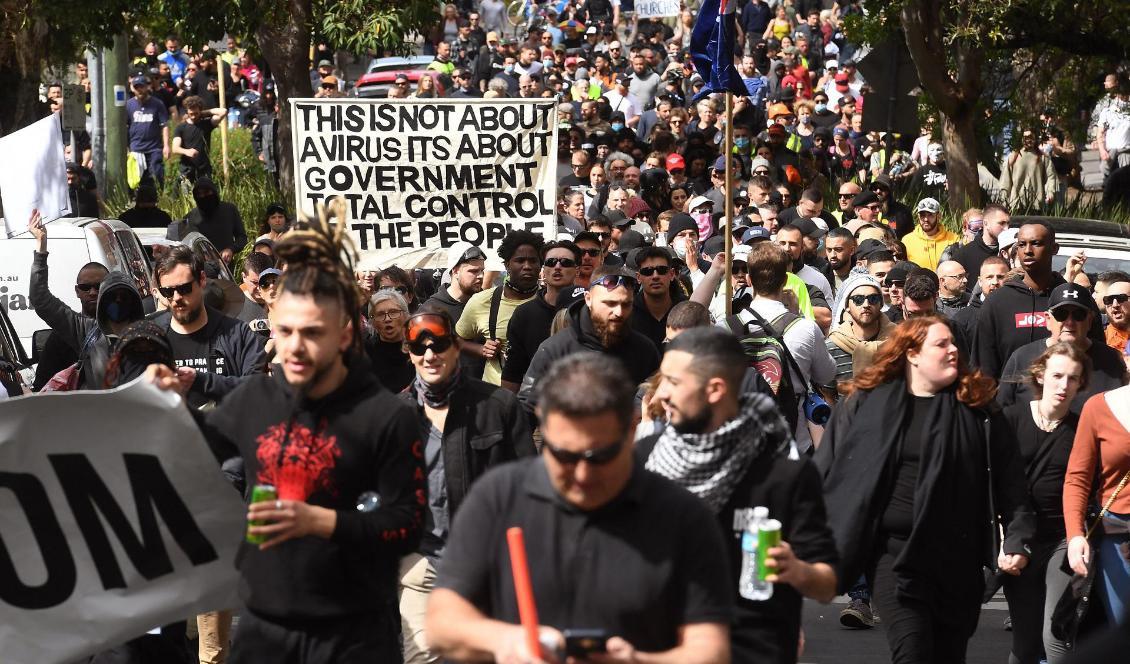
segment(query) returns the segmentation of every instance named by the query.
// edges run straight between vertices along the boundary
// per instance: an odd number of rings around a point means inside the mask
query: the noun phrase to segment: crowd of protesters
[[[562,131],[556,237],[513,230],[493,255],[463,242],[448,250],[444,269],[357,271],[343,256],[342,231],[322,222],[294,225],[281,204],[267,209],[242,277],[239,311],[223,312],[214,272],[188,250],[171,250],[154,268],[163,312],[146,318],[137,291],[99,264],[85,265],[74,278],[83,311],[72,311],[49,291],[47,237],[37,218],[31,301],[54,333],[38,387],[99,389],[141,376],[184,395],[222,468],[245,498],[258,483],[277,486],[279,499],[249,504],[250,533],[266,540],[240,555],[242,611],[233,635],[231,606],[196,619],[201,662],[501,661],[796,662],[803,651],[802,600],[849,596],[838,620],[847,629],[883,628],[893,662],[963,662],[985,595],[1003,587],[1011,615],[1012,660],[1020,663],[1089,661],[1086,649],[1103,647],[1102,623],[1124,626],[1130,587],[1130,431],[1130,273],[1089,273],[1082,253],[1055,270],[1056,230],[1035,220],[1013,227],[1007,203],[960,211],[960,228],[947,228],[945,156],[929,122],[917,138],[862,130],[864,81],[840,25],[859,5],[746,1],[738,9],[741,78],[749,95],[734,97],[732,149],[727,150],[721,96],[693,100],[704,84],[687,57],[693,13],[675,22],[634,18],[626,1],[586,0],[544,10],[513,40],[498,0],[449,6],[425,48],[436,57],[412,92],[408,77],[395,81],[389,97],[555,97]],[[172,152],[198,200],[194,228],[207,233],[228,260],[248,242],[198,158],[212,128],[233,115],[208,96],[219,83],[171,37],[163,54],[147,47],[133,90],[130,149],[155,181]],[[1003,165],[1008,204],[1049,203],[1068,186],[1072,146],[1033,129]],[[782,542],[767,551],[771,598],[749,600],[742,586],[746,528],[766,515],[780,524]],[[541,652],[526,640],[505,538],[511,526],[523,527],[540,619]],[[1111,160],[1126,100],[1116,81],[1096,129]],[[229,86],[267,94],[269,81],[232,44]],[[330,97],[342,89],[330,59],[316,56],[311,92]],[[144,662],[145,636],[98,657]],[[171,139],[161,121],[175,108],[188,118]]]

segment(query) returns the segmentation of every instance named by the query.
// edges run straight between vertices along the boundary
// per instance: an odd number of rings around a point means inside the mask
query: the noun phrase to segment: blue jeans
[[[1130,563],[1126,553],[1130,544],[1130,515],[1109,513],[1105,518],[1106,523],[1121,524],[1121,530],[1116,534],[1110,534],[1109,528],[1099,543],[1097,554],[1100,574],[1101,592],[1108,618],[1114,623],[1122,624],[1126,617],[1126,602],[1130,595]]]
[[[848,596],[854,600],[861,600],[870,606],[871,598],[870,588],[865,577],[862,575],[848,592]]]
[[[163,150],[156,150],[156,151],[144,153],[147,167],[145,173],[141,174],[143,180],[145,175],[149,175],[157,186],[162,186],[164,178]]]

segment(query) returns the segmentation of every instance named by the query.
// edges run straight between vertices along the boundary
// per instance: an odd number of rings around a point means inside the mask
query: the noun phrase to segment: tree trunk
[[[276,91],[280,108],[277,127],[278,141],[278,151],[276,155],[280,188],[288,198],[294,193],[294,169],[292,143],[290,98],[311,97],[309,69],[308,65],[311,42],[310,22],[312,13],[310,0],[286,0],[286,13],[281,15],[283,22],[273,25],[262,23],[256,32],[258,44],[270,68],[276,82]]]
[[[951,211],[961,212],[970,207],[978,207],[982,204],[978,173],[978,151],[975,133],[976,109],[970,109],[953,115],[943,114],[943,135],[946,163],[948,202]]]

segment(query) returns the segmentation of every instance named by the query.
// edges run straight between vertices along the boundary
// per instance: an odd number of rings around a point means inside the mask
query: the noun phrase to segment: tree
[[[281,0],[205,0],[187,3],[180,0],[156,0],[147,11],[150,25],[156,30],[168,30],[180,34],[187,42],[201,43],[222,38],[225,32],[256,46],[274,75],[280,107],[278,161],[281,187],[285,193],[293,191],[293,155],[291,137],[290,99],[310,97],[309,56],[313,33],[338,48],[355,53],[376,52],[404,53],[413,45],[405,39],[427,31],[439,21],[437,6],[430,0]]]
[[[964,0],[957,2],[938,0],[865,0],[868,17],[848,20],[848,36],[855,42],[878,40],[901,27],[924,91],[943,117],[943,137],[947,158],[949,202],[953,210],[981,203],[977,172],[979,156],[977,132],[987,114],[993,111],[994,99],[986,96],[986,72],[1018,68],[1020,50],[1038,64],[1067,56],[1123,61],[1130,52],[1130,25],[1124,20],[1130,0],[1109,0],[1105,2],[1075,2],[1071,0]],[[1005,99],[1013,99],[1020,76],[1013,76]],[[993,98],[1000,99],[1001,90],[993,90]]]

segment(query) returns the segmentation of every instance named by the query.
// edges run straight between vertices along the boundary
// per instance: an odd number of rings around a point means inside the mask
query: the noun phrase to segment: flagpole
[[[725,165],[724,211],[725,221],[725,275],[724,279],[726,311],[727,315],[731,315],[733,306],[732,261],[734,199],[733,184],[733,93],[728,90],[725,94],[725,125],[724,154],[726,158]]]

